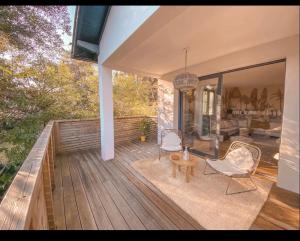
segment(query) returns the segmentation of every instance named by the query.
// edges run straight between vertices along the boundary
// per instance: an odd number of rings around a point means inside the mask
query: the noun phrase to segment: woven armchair
[[[223,158],[217,159],[206,159],[206,162],[204,170],[204,175],[216,174],[219,173],[224,175],[230,177],[230,180],[227,186],[225,194],[227,195],[240,193],[252,191],[257,190],[257,187],[255,183],[252,179],[251,176],[255,174],[257,168],[261,157],[261,150],[257,147],[253,145],[239,141],[235,141],[231,143],[231,144]],[[241,166],[245,163],[241,162],[237,164],[234,164],[235,160],[230,159],[229,154],[233,151],[238,149],[244,147],[251,153],[253,162],[249,169],[245,169],[239,168],[239,164]],[[249,178],[254,187],[250,189],[238,192],[233,192],[231,193],[228,191],[231,183],[234,178]],[[208,165],[215,172],[206,173],[206,169]],[[239,159],[243,160],[243,156]]]

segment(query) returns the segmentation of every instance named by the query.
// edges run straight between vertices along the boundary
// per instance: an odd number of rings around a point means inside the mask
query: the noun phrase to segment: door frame
[[[218,116],[217,110],[218,112],[218,104],[220,108],[221,107],[222,103],[222,95],[223,81],[223,77],[221,73],[215,73],[215,74],[199,77],[198,76],[199,81],[201,81],[209,79],[214,79],[214,78],[218,79],[216,93],[215,99],[216,99],[215,107],[216,115],[216,127],[217,125],[216,132],[216,136],[220,135],[220,130],[221,108]],[[214,142],[214,153],[213,155],[203,152],[199,150],[191,150],[192,153],[197,155],[198,156],[206,156],[210,158],[218,158],[219,148],[219,140],[217,137]],[[178,119],[178,130],[179,128],[182,132],[182,122],[183,104],[183,92],[179,90],[179,99],[178,106],[179,104]]]
[[[286,58],[282,58],[276,60],[265,62],[260,63],[232,69],[224,71],[217,72],[212,74],[205,75],[198,77],[198,81],[214,78],[218,78],[218,82],[217,95],[221,97],[219,100],[220,106],[222,105],[222,101],[223,81],[223,75],[229,73],[253,68],[273,64],[284,62],[286,63]],[[213,156],[209,155],[206,153],[199,151],[197,151],[193,150],[192,153],[199,156],[208,156],[214,158],[218,158],[219,150],[219,140],[220,139],[216,138],[215,147],[215,152]],[[182,106],[182,91],[179,91],[179,95],[178,108],[179,108],[178,115],[178,129],[182,130],[182,111],[183,113]],[[220,133],[220,120],[217,120],[217,127],[216,134],[219,135]],[[282,112],[282,116],[281,117],[283,122],[284,105],[283,104]],[[280,139],[279,150],[281,145],[281,140]],[[285,79],[284,81],[284,90],[285,88]],[[281,128],[281,136],[283,130]],[[218,124],[219,121],[219,126]]]

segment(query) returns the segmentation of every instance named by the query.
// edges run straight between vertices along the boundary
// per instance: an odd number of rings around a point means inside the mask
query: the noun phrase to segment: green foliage
[[[157,80],[150,78],[143,78],[133,75],[127,74],[120,72],[116,72],[113,79],[114,110],[114,116],[126,116],[143,115],[147,116],[156,115],[157,101]]]
[[[71,33],[70,19],[67,10],[67,6],[45,6],[15,5],[13,6],[0,6],[0,51],[4,51],[11,47],[15,49],[26,51],[26,53],[32,55],[39,54],[50,55],[48,54],[61,50],[63,43],[62,39],[59,33],[66,33],[70,35]]]
[[[90,63],[70,59],[70,53],[61,50],[62,41],[57,32],[62,31],[69,33],[70,29],[66,6],[0,6],[0,146],[0,159],[4,156],[9,162],[0,160],[0,172],[5,165],[4,171],[0,176],[0,197],[1,197],[32,148],[47,121],[55,119],[79,119],[99,117],[98,76],[96,66]],[[157,79],[145,78],[116,72],[113,79],[114,109],[115,116],[145,115],[156,115]],[[142,129],[147,132],[149,128],[147,122]],[[56,58],[52,58],[55,52]]]
[[[144,118],[140,121],[139,125],[139,129],[144,136],[148,135],[151,128],[151,120],[148,118]]]

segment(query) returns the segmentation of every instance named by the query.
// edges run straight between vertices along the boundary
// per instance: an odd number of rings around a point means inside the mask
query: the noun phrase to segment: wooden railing
[[[56,121],[56,143],[57,153],[71,152],[77,150],[81,150],[95,148],[99,148],[101,144],[100,135],[100,126],[99,119],[87,119],[83,120],[60,120]],[[157,135],[157,117],[133,116],[128,117],[123,117],[115,118],[114,121],[115,144],[127,141],[138,140],[141,133],[138,128],[140,122],[143,118],[147,118],[150,120],[151,126],[148,136],[149,139],[156,139]]]
[[[55,139],[53,135],[54,131],[53,121],[50,121],[42,132],[11,184],[0,205],[0,230],[7,229],[55,229],[53,209],[52,189],[54,189],[54,177]]]
[[[100,147],[100,130],[99,119],[90,119],[86,120],[66,120],[50,121],[43,130],[18,172],[0,204],[0,230],[15,229],[55,229],[55,223],[53,211],[53,203],[52,192],[55,187],[54,176],[54,169],[55,157],[57,153],[67,152]],[[115,132],[115,143],[138,139],[140,134],[138,130],[139,123],[144,116],[115,118],[114,126]],[[150,139],[157,137],[157,124],[156,117],[146,117],[152,120],[151,127],[148,137]]]

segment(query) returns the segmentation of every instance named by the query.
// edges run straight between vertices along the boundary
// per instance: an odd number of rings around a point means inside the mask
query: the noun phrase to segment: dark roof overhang
[[[86,61],[97,62],[99,52],[99,45],[105,25],[108,14],[109,14],[110,6],[103,5],[101,6],[77,6],[75,14],[73,34],[71,56],[72,58]]]

